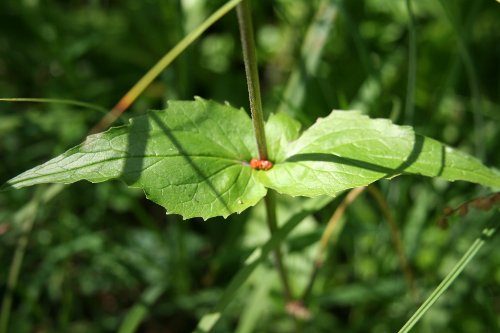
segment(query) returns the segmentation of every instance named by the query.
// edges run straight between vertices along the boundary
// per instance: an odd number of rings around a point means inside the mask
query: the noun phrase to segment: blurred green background
[[[386,1],[373,0],[339,1],[274,0],[252,1],[265,111],[287,110],[307,126],[334,109],[358,108],[374,117],[390,118],[396,123],[414,126],[418,132],[475,155],[489,166],[500,166],[500,66],[500,4],[494,0],[412,1],[413,26],[404,0]],[[94,185],[83,181],[70,186],[37,209],[13,301],[8,332],[117,332],[134,304],[151,301],[137,332],[191,332],[201,316],[210,310],[251,251],[269,238],[262,205],[227,219],[183,221],[117,181]],[[88,102],[109,108],[166,52],[224,2],[195,0],[85,1],[3,0],[0,5],[0,97],[62,98]],[[417,307],[405,280],[390,235],[389,227],[375,201],[366,193],[348,209],[315,284],[308,305],[313,319],[301,323],[287,315],[277,275],[270,260],[252,275],[216,327],[215,332],[396,332]],[[469,184],[405,176],[377,183],[395,216],[413,273],[420,302],[430,293],[467,249],[494,213],[471,211],[465,218],[452,218],[450,228],[444,231],[435,225],[442,209],[490,192],[486,189]],[[164,108],[168,99],[192,99],[194,95],[247,108],[248,102],[235,12],[230,13],[214,25],[157,79],[125,114],[122,121],[151,109]],[[103,114],[96,111],[54,103],[0,103],[0,183],[80,143]],[[465,272],[416,327],[414,332],[500,332],[500,255],[498,237],[481,251]],[[302,222],[284,246],[293,290],[299,295],[307,283],[320,236],[342,196]],[[8,270],[24,226],[20,212],[34,196],[36,188],[0,192],[0,297],[5,295]],[[278,218],[284,220],[299,208],[302,199],[279,197]],[[414,101],[408,100],[408,73],[415,64]],[[299,79],[285,91],[292,72]],[[300,51],[309,30],[312,43]],[[414,37],[416,47],[413,60],[409,41]],[[315,29],[307,30],[316,17]]]

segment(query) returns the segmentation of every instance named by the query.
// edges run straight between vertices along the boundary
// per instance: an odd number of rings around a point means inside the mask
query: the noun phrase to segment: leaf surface
[[[320,119],[308,129],[295,141],[288,144],[284,159],[275,164],[271,170],[258,173],[259,180],[267,187],[274,189],[281,193],[297,196],[335,195],[347,189],[367,185],[381,178],[390,178],[400,174],[417,174],[432,177],[440,177],[451,181],[462,180],[493,187],[500,187],[500,174],[484,166],[480,161],[469,155],[446,146],[435,140],[418,135],[408,126],[398,126],[385,119],[372,119],[355,111],[333,111],[328,117]]]
[[[269,171],[253,170],[247,163],[257,155],[251,120],[243,110],[200,99],[195,101],[173,101],[165,111],[154,111],[131,120],[129,125],[110,129],[104,133],[89,136],[85,142],[61,155],[10,180],[8,184],[14,187],[21,187],[44,183],[70,183],[85,179],[95,183],[119,178],[132,187],[142,188],[148,198],[166,208],[168,212],[180,214],[185,218],[223,216],[238,212],[256,204],[267,193],[267,187],[292,196],[335,195],[347,189],[367,185],[381,178],[389,178],[402,174],[416,174],[432,177],[440,177],[451,181],[462,180],[493,187],[500,187],[500,173],[488,168],[472,156],[448,147],[432,139],[415,134],[411,127],[394,125],[387,119],[371,119],[356,111],[333,111],[328,117],[320,119],[300,136],[300,124],[282,112],[271,116],[265,126],[270,160],[275,164]]]
[[[208,101],[199,99],[191,102],[170,102],[167,110],[150,112],[146,115],[131,119],[130,125],[111,129],[104,133],[89,136],[84,143],[47,162],[16,177],[7,183],[14,187],[20,187],[49,182],[70,183],[85,179],[95,183],[113,179],[120,179],[132,187],[142,188],[148,198],[166,208],[168,212],[180,214],[185,218],[196,217],[209,218],[215,216],[227,216],[232,213],[241,211],[256,204],[266,193],[266,188],[255,180],[255,171],[248,166],[248,160],[257,155],[250,117],[242,110]]]
[[[282,111],[275,114],[271,114],[265,126],[267,143],[270,161],[277,162],[283,161],[286,157],[288,145],[299,137],[300,133],[301,124]]]

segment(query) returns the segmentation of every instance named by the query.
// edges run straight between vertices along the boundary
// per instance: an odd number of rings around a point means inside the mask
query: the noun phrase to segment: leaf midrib
[[[108,162],[119,160],[129,159],[136,158],[168,158],[173,157],[193,158],[191,157],[200,158],[205,158],[223,160],[236,164],[241,163],[243,166],[245,162],[243,161],[231,159],[225,157],[221,157],[205,155],[188,155],[176,154],[174,155],[152,155],[134,156],[123,158],[125,157],[117,157],[104,159],[99,161],[90,163],[77,167],[73,167],[72,170],[80,170],[92,166]],[[19,175],[19,176],[14,178],[9,184],[14,185],[36,179],[41,177],[48,176],[56,175],[67,172],[67,170],[60,170],[62,171],[52,172],[53,173],[40,174],[37,176],[27,178],[23,178],[20,182],[15,182],[16,178],[20,177],[24,174]],[[41,166],[49,166],[45,164]],[[85,152],[81,154],[86,154]],[[35,170],[31,172],[36,172]]]

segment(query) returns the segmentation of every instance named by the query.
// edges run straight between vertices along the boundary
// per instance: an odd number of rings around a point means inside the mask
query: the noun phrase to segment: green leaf
[[[251,120],[243,110],[200,99],[190,102],[170,102],[167,110],[150,112],[144,116],[132,119],[129,125],[110,129],[105,133],[89,136],[84,143],[51,160],[12,179],[7,183],[15,188],[43,183],[70,183],[85,179],[95,183],[113,179],[121,179],[130,186],[142,188],[148,198],[166,208],[169,213],[177,213],[185,218],[223,216],[238,212],[256,204],[266,193],[266,186],[281,193],[297,196],[334,195],[349,188],[366,185],[382,178],[389,178],[405,173],[444,178],[448,180],[462,180],[500,188],[500,173],[486,167],[478,160],[464,153],[451,149],[432,139],[415,134],[410,126],[396,126],[386,119],[372,119],[354,111],[334,111],[326,118],[320,119],[300,136],[300,124],[284,113],[272,114],[266,125],[267,142],[274,167],[267,171],[257,171],[250,168],[248,162],[257,155]]]
[[[269,152],[269,160],[276,162],[282,161],[286,158],[287,148],[290,143],[299,137],[300,133],[301,124],[282,111],[275,114],[271,114],[265,126],[268,150]]]
[[[403,173],[416,174],[432,177],[440,177],[451,181],[462,180],[494,187],[500,187],[500,173],[486,167],[478,160],[466,154],[448,147],[432,139],[415,134],[411,127],[394,125],[387,119],[371,119],[356,111],[334,111],[328,117],[320,119],[295,141],[287,145],[284,160],[276,162],[271,170],[258,172],[258,179],[267,187],[272,188],[281,193],[297,196],[335,195],[340,192],[354,187],[367,185],[381,178],[390,178]]]
[[[209,218],[215,216],[227,216],[232,213],[241,211],[256,204],[266,193],[266,188],[255,180],[256,171],[249,168],[248,161],[257,155],[250,117],[242,110],[200,99],[190,102],[170,102],[168,109],[161,111],[154,111],[131,120],[130,125],[110,129],[104,133],[89,136],[83,144],[71,149],[63,154],[10,180],[8,184],[16,188],[49,182],[56,183],[70,183],[85,179],[95,183],[113,179],[120,179],[132,187],[142,188],[148,198],[166,208],[169,213],[177,213],[185,218],[196,217]]]

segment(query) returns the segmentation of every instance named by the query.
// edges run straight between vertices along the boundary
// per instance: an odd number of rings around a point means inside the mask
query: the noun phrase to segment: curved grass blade
[[[397,333],[408,333],[422,317],[457,278],[482,247],[493,238],[493,236],[500,226],[500,215],[498,211],[492,219],[497,220],[494,225],[484,228],[481,235],[473,243],[468,250],[433,292],[413,315]]]
[[[106,116],[102,118],[100,122],[91,130],[91,133],[96,133],[106,128],[112,124],[137,98],[153,81],[168,66],[189,46],[197,39],[211,26],[240,3],[243,0],[230,0],[222,6],[180,41],[155,64],[119,101]]]
[[[93,103],[82,102],[74,100],[63,99],[45,98],[0,98],[0,101],[7,102],[23,102],[46,103],[52,103],[69,105],[81,107],[97,111],[102,113],[106,113],[107,111],[106,109],[98,105],[92,104]]]

